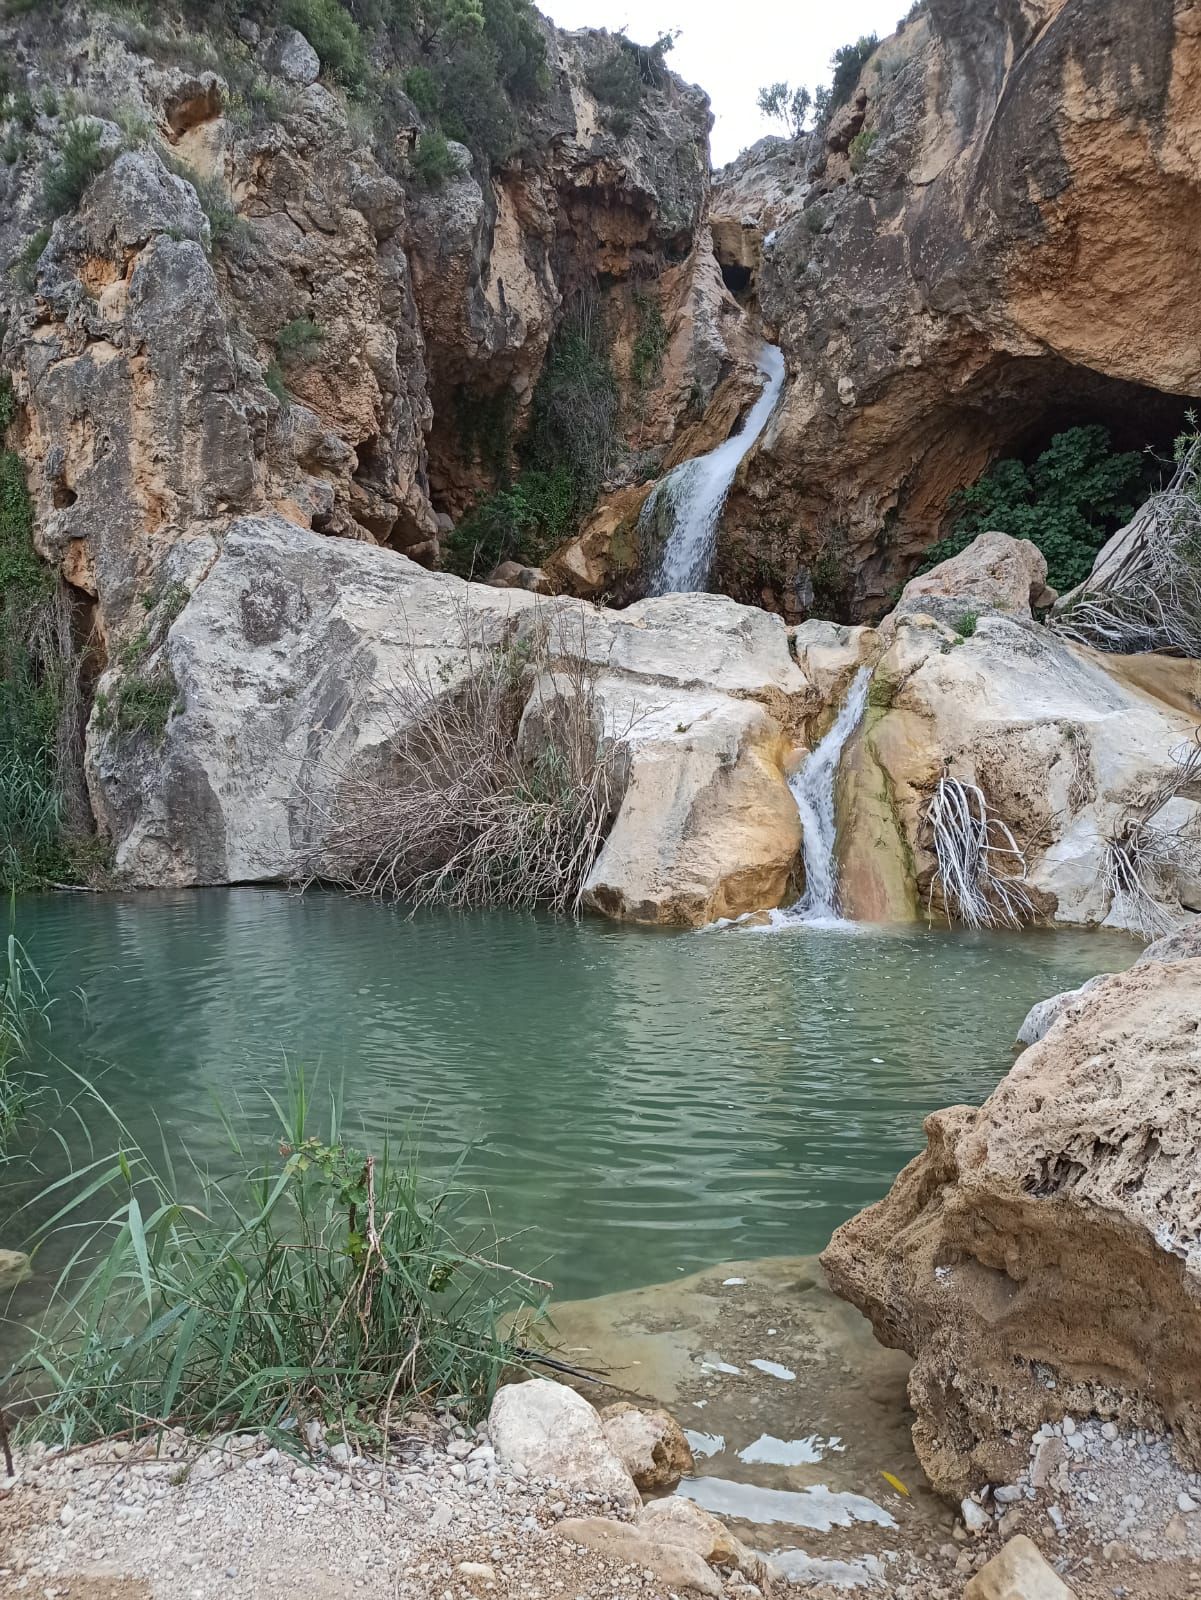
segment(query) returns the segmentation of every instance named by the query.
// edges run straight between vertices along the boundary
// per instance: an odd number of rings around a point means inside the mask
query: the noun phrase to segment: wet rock
[[[1101,975],[1090,980],[1076,989],[1065,991],[1036,1003],[1030,1010],[1018,1031],[1015,1042],[1024,1047],[1038,1043],[1070,1007],[1085,998],[1107,975]]]
[[[626,1465],[638,1489],[642,1492],[673,1488],[683,1476],[693,1471],[692,1453],[682,1429],[672,1416],[662,1410],[645,1410],[627,1402],[619,1402],[603,1409],[600,1414],[603,1429],[610,1445]]]
[[[699,1553],[678,1542],[661,1539],[628,1524],[597,1517],[563,1519],[556,1529],[558,1537],[622,1564],[635,1565],[649,1572],[669,1590],[684,1590],[720,1598],[724,1591],[721,1581]]]
[[[1029,1538],[1019,1535],[1011,1539],[1004,1547],[967,1585],[962,1600],[1074,1600],[1073,1592],[1058,1576]]]
[[[499,1463],[522,1467],[530,1474],[603,1495],[627,1510],[637,1509],[641,1499],[627,1468],[609,1445],[594,1408],[578,1394],[562,1385],[542,1378],[503,1386],[494,1400],[489,1417],[489,1430]]]
[[[1027,1443],[1044,1425],[1097,1412],[1140,1427],[1173,1428],[1183,1458],[1201,1463],[1201,1376],[1194,1356],[1201,1336],[1201,1151],[1198,1147],[1197,1017],[1201,1012],[1201,965],[1153,963],[1106,979],[1018,1062],[981,1109],[955,1107],[927,1119],[928,1149],[905,1169],[887,1198],[838,1230],[822,1259],[834,1288],[868,1313],[878,1337],[915,1355],[910,1387],[917,1453],[936,1488],[960,1495],[987,1482],[1013,1482],[1026,1464]],[[1050,1484],[1066,1469],[1069,1441],[1047,1428],[1040,1435],[1034,1481]],[[953,1261],[949,1279],[935,1269]]]

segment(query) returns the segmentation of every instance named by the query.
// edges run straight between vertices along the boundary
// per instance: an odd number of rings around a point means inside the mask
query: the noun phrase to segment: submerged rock
[[[1145,965],[1105,979],[1020,1060],[980,1110],[957,1106],[926,1119],[928,1148],[903,1171],[887,1197],[838,1229],[822,1258],[833,1288],[867,1313],[882,1342],[908,1350],[916,1358],[909,1385],[918,1457],[936,1488],[958,1497],[985,1483],[1011,1483],[1025,1464],[1030,1438],[1043,1423],[1093,1413],[1143,1427],[1173,1428],[1179,1449],[1197,1465],[1201,1458],[1201,1117],[1197,1018],[1201,1015],[1201,962]]]
[[[532,1475],[598,1494],[628,1511],[637,1510],[642,1501],[628,1471],[607,1440],[595,1409],[581,1396],[565,1386],[543,1378],[502,1386],[492,1404],[488,1428],[499,1462],[520,1467]]]

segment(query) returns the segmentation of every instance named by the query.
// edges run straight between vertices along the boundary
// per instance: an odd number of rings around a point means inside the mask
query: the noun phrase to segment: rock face
[[[574,601],[556,601],[545,617],[528,591],[489,588],[427,571],[395,552],[318,536],[280,518],[242,518],[217,542],[198,538],[177,545],[169,571],[185,602],[177,617],[157,620],[154,646],[131,667],[118,664],[101,679],[88,742],[88,777],[94,808],[117,847],[117,867],[134,883],[216,883],[303,879],[313,871],[337,818],[339,785],[352,763],[379,755],[405,721],[397,690],[414,674],[450,696],[465,681],[471,650],[509,640],[549,618],[557,628],[557,648],[592,662],[606,733],[628,752],[625,796],[587,888],[592,903],[618,917],[691,924],[780,902],[799,845],[799,825],[783,771],[790,733],[810,704],[809,687],[791,659],[782,622],[717,596],[669,597],[614,614]],[[116,714],[131,678],[170,685],[172,709],[160,737],[124,728]]]
[[[1166,0],[1043,0],[983,9],[967,0],[929,0],[869,61],[848,101],[823,131],[800,143],[771,140],[746,153],[718,180],[711,209],[717,254],[727,274],[742,274],[786,355],[790,380],[780,412],[730,498],[719,557],[718,584],[742,599],[767,589],[783,614],[879,616],[926,546],[945,531],[952,491],[975,481],[996,456],[1022,450],[1072,421],[1104,421],[1133,449],[1172,435],[1184,398],[1201,392],[1201,329],[1192,246],[1201,220],[1201,112],[1195,87],[1201,67],[1201,39],[1192,9]]]
[[[541,1378],[502,1387],[494,1400],[489,1419],[489,1431],[499,1461],[523,1467],[530,1474],[596,1493],[630,1512],[642,1504],[628,1471],[607,1442],[596,1412],[586,1400],[564,1386]]]
[[[1104,980],[1027,1051],[982,1108],[953,1107],[926,1120],[927,1150],[905,1169],[886,1198],[838,1229],[822,1260],[834,1288],[868,1314],[878,1338],[915,1355],[910,1391],[918,1456],[935,1487],[957,1497],[986,1483],[1010,1483],[1026,1463],[1030,1437],[1044,1422],[1093,1413],[1140,1426],[1170,1427],[1195,1467],[1201,1460],[1201,1372],[1194,1358],[1201,1332],[1201,1209],[1198,1020],[1201,1015],[1201,962],[1149,963]]]
[[[866,717],[844,760],[840,799],[840,864],[845,911],[872,920],[906,920],[919,902],[942,899],[929,816],[930,798],[943,775],[977,787],[996,822],[1007,825],[1026,862],[1025,884],[1035,914],[1069,924],[1102,924],[1145,932],[1148,917],[1186,919],[1193,912],[1195,868],[1201,861],[1201,798],[1188,786],[1170,804],[1171,826],[1180,830],[1173,860],[1148,888],[1150,902],[1120,890],[1111,873],[1112,851],[1137,823],[1152,794],[1178,772],[1175,755],[1192,747],[1201,669],[1193,662],[1108,656],[1071,645],[1030,618],[1029,596],[1046,578],[1041,556],[1027,542],[989,533],[956,558],[910,584],[877,634],[847,630],[839,641],[819,624],[807,624],[793,635],[798,662],[805,675],[835,685],[867,654],[874,664]]]
[[[607,34],[545,32],[547,80],[524,114],[520,155],[491,169],[460,148],[460,171],[438,189],[416,181],[407,158],[422,119],[407,100],[394,109],[402,128],[372,127],[334,86],[311,43],[293,28],[247,32],[245,43],[190,33],[171,49],[216,59],[214,39],[227,49],[231,77],[162,63],[154,35],[86,5],[72,9],[50,52],[32,20],[0,23],[0,49],[42,89],[120,108],[137,138],[96,117],[102,148],[120,152],[17,275],[3,278],[3,367],[11,369],[19,413],[9,440],[25,458],[37,511],[38,545],[90,604],[95,643],[113,655],[141,631],[140,597],[154,592],[161,561],[174,544],[221,536],[233,516],[276,513],[308,529],[402,549],[427,565],[437,561],[440,535],[492,481],[479,417],[503,418],[503,456],[510,457],[557,325],[583,292],[594,292],[611,345],[628,445],[641,459],[687,446],[717,393],[716,429],[746,365],[744,317],[721,282],[709,236],[706,97],[664,71],[646,85],[628,131],[614,135],[587,84],[598,61],[618,47]],[[67,112],[39,114],[17,157],[0,172],[0,255],[15,260],[39,227],[43,170],[57,159]],[[646,306],[662,321],[663,350],[653,373],[632,374],[638,331]]]

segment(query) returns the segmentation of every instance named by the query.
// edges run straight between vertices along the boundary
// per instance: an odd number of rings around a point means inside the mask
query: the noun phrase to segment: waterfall
[[[740,429],[712,452],[679,464],[658,483],[646,501],[639,521],[642,529],[650,527],[659,511],[665,511],[671,530],[665,542],[659,567],[647,592],[653,595],[701,590],[707,584],[715,546],[718,522],[738,466],[753,446],[776,406],[785,374],[783,355],[775,346],[765,345],[757,364],[766,379],[763,389]]]
[[[843,749],[863,718],[872,671],[865,666],[857,672],[835,722],[789,783],[803,825],[804,894],[788,914],[789,921],[825,922],[840,920],[835,852],[836,838],[835,789]]]

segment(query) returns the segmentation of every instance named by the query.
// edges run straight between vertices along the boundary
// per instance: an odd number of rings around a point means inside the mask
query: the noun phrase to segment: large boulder
[[[1030,1539],[1023,1535],[1017,1535],[971,1579],[964,1591],[963,1600],[1074,1600],[1073,1592],[1059,1577]]]
[[[1105,980],[1019,1060],[982,1108],[955,1107],[927,1119],[927,1150],[905,1168],[887,1197],[838,1229],[822,1259],[833,1288],[868,1314],[878,1338],[915,1356],[910,1382],[916,1450],[935,1488],[958,1497],[986,1483],[1011,1483],[1026,1464],[1030,1437],[1045,1422],[1089,1414],[1174,1432],[1178,1448],[1201,1465],[1201,1117],[1197,1021],[1201,1013],[1201,962],[1151,963]]]
[[[1055,598],[1055,592],[1047,587],[1047,559],[1031,541],[994,531],[979,534],[966,549],[906,583],[894,615],[927,611],[946,621],[990,610],[1029,618],[1033,610],[1049,607]]]
[[[504,590],[429,572],[395,552],[319,536],[277,517],[245,517],[234,523],[219,546],[210,539],[183,542],[172,551],[173,586],[186,602],[155,649],[106,673],[88,735],[88,773],[94,808],[117,848],[117,867],[136,885],[293,880],[321,869],[338,823],[340,786],[353,765],[383,761],[405,723],[404,685],[417,680],[448,696],[464,685],[476,651],[550,629],[559,653],[587,663],[606,736],[621,745],[628,774],[624,798],[587,886],[590,903],[616,916],[689,925],[778,904],[785,895],[801,832],[783,767],[810,689],[790,656],[781,621],[717,596],[666,597],[617,614],[567,599],[544,606],[523,589]],[[131,681],[174,685],[163,729],[130,730],[118,712]],[[542,705],[553,687],[540,681],[528,693]]]
[[[636,1511],[642,1502],[628,1470],[609,1444],[595,1409],[581,1396],[565,1386],[544,1378],[502,1386],[494,1399],[489,1418],[489,1432],[499,1462],[523,1468],[528,1474],[598,1495],[625,1511]]]

